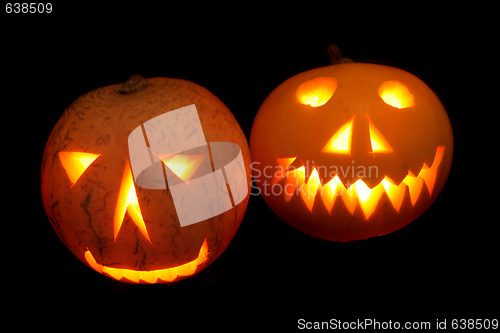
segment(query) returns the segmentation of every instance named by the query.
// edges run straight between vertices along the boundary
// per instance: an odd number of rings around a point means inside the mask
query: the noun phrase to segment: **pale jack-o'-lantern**
[[[213,262],[227,247],[239,227],[245,212],[249,196],[250,162],[248,146],[244,135],[234,117],[223,103],[206,89],[188,81],[178,79],[133,77],[123,85],[112,85],[95,90],[77,99],[65,112],[52,131],[44,151],[41,175],[41,190],[45,210],[53,227],[64,244],[83,262],[98,272],[117,280],[133,283],[171,283],[195,274]]]
[[[337,241],[358,240],[389,233],[406,225],[422,214],[437,197],[444,185],[451,166],[453,143],[451,126],[445,110],[437,97],[427,85],[412,74],[393,67],[363,63],[345,63],[310,70],[292,77],[276,88],[261,105],[253,125],[250,142],[255,183],[266,202],[279,217],[298,230],[319,238]]]

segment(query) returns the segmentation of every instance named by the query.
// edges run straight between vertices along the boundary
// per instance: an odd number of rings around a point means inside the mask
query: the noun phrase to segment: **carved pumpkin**
[[[413,221],[429,207],[444,186],[451,164],[453,145],[451,125],[442,104],[429,87],[418,78],[402,70],[382,65],[358,63],[346,63],[309,70],[287,80],[275,89],[262,104],[253,125],[250,142],[255,182],[268,205],[279,217],[298,230],[319,238],[338,241],[358,240],[389,233]]]
[[[234,117],[223,103],[206,89],[188,81],[178,79],[160,78],[145,79],[134,77],[122,86],[112,85],[90,92],[76,100],[64,113],[51,133],[44,152],[41,175],[41,188],[44,207],[52,225],[63,243],[83,262],[98,272],[117,280],[135,283],[171,283],[195,274],[215,260],[226,248],[235,234],[244,215],[249,197],[250,164],[249,151],[245,137]]]

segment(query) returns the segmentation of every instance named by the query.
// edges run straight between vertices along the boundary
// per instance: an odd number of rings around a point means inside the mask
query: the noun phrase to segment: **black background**
[[[2,2],[1,27],[2,109],[2,181],[7,199],[2,220],[2,274],[4,301],[18,314],[45,314],[39,324],[65,325],[61,312],[75,323],[93,325],[143,323],[147,328],[153,321],[168,330],[173,327],[222,328],[244,329],[269,327],[284,331],[295,331],[299,317],[311,321],[363,319],[431,321],[458,318],[499,318],[498,221],[495,187],[497,162],[487,160],[496,155],[498,138],[485,127],[495,122],[494,82],[494,23],[486,14],[494,8],[435,8],[430,4],[366,5],[358,2],[350,6],[310,2],[275,5],[256,3],[161,5],[144,2],[111,5],[55,2],[53,14],[7,15]],[[348,243],[335,243],[314,239],[296,231],[277,218],[260,197],[251,197],[243,223],[226,252],[203,272],[174,285],[130,285],[117,282],[93,272],[75,258],[58,239],[43,210],[39,186],[39,174],[44,145],[55,123],[70,103],[92,89],[125,81],[131,75],[179,77],[201,84],[221,99],[231,109],[249,140],[253,118],[266,96],[283,81],[301,71],[330,64],[326,50],[331,42],[340,46],[346,56],[358,61],[380,63],[405,69],[421,78],[436,92],[447,110],[454,131],[455,147],[453,164],[447,184],[433,206],[409,226],[386,236]]]

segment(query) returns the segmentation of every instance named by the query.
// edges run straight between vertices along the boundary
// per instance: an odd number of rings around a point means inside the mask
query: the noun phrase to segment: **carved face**
[[[249,176],[249,154],[243,133],[227,108],[214,96],[205,89],[187,81],[162,78],[149,79],[149,87],[129,95],[118,94],[116,86],[105,87],[81,97],[68,108],[53,130],[45,149],[41,175],[42,196],[47,214],[60,238],[78,258],[98,272],[117,280],[135,283],[169,283],[192,275],[207,266],[223,252],[233,237],[243,217],[248,200]]]
[[[378,65],[353,63],[320,68],[299,74],[286,81],[273,91],[260,108],[252,128],[251,145],[255,181],[267,203],[285,221],[300,230],[317,237],[340,241],[361,239],[390,232],[407,224],[423,213],[436,197],[443,186],[450,168],[453,145],[451,127],[445,111],[438,99],[424,83],[412,75],[399,69]]]

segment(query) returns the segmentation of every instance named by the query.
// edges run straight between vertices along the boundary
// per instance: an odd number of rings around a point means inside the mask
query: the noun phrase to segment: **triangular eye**
[[[351,150],[351,130],[354,117],[346,123],[341,127],[335,133],[328,142],[323,149],[323,152],[332,153],[349,154]]]
[[[369,121],[369,131],[371,143],[372,151],[373,153],[377,152],[378,153],[386,153],[393,152],[392,148],[388,142],[383,136],[380,131],[376,128],[370,118]]]
[[[190,180],[201,164],[206,154],[196,155],[182,155],[178,154],[174,155],[167,154],[163,155],[161,154],[157,154],[164,164],[176,175],[181,179],[186,182]]]
[[[97,154],[81,152],[59,152],[59,158],[64,169],[70,180],[72,184],[71,187],[73,186],[89,166],[101,155]]]

